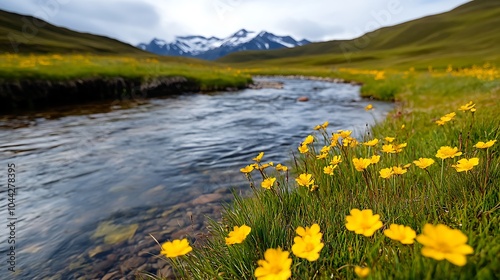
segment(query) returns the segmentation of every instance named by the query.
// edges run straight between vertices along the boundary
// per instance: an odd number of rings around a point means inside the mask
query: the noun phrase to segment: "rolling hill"
[[[218,60],[222,63],[237,63],[249,66],[268,64],[279,66],[291,66],[295,65],[322,66],[330,65],[379,68],[384,67],[409,67],[407,66],[425,67],[432,65],[444,66],[449,63],[466,66],[483,62],[500,62],[500,0],[475,0],[458,7],[448,12],[419,19],[393,26],[382,28],[351,40],[340,40],[317,43],[291,49],[268,51],[253,51],[233,53]]]
[[[68,29],[56,26],[37,18],[4,11],[0,10],[0,53],[83,53],[106,54],[146,54],[145,52],[125,43],[107,37],[73,31]]]

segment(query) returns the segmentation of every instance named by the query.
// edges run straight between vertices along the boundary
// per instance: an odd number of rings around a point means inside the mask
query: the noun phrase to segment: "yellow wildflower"
[[[251,232],[251,228],[245,224],[240,227],[236,226],[233,227],[233,229],[225,239],[227,245],[230,245],[242,243],[246,238],[249,233]]]
[[[452,148],[449,146],[442,146],[437,152],[436,157],[443,159],[452,158],[458,156],[459,156],[463,153],[462,152],[458,152],[458,147]]]
[[[365,111],[369,111],[373,109],[373,105],[372,104],[368,104],[365,108]]]
[[[297,183],[299,186],[308,187],[314,184],[314,179],[312,179],[312,174],[308,174],[305,173],[301,174],[300,174],[298,178],[295,179]]]
[[[387,143],[391,143],[396,139],[393,137],[385,137],[384,139]]]
[[[380,175],[380,177],[385,178],[383,179],[387,179],[390,178],[393,174],[393,169],[391,168],[384,168],[379,171]]]
[[[328,155],[328,153],[321,153],[321,154],[316,156],[317,159],[325,159]]]
[[[402,152],[403,148],[407,146],[407,143],[401,143],[403,144],[394,145],[395,152],[397,153]]]
[[[422,169],[425,169],[431,165],[435,162],[433,159],[429,158],[419,158],[419,160],[416,160],[412,162],[418,167]]]
[[[271,189],[271,188],[274,184],[276,180],[276,178],[272,177],[264,179],[262,183],[261,182],[261,187],[265,188],[266,189]]]
[[[396,153],[396,151],[393,144],[382,145],[382,149],[381,151],[385,153]]]
[[[379,141],[378,139],[374,139],[363,143],[363,145],[371,147],[375,146]]]
[[[371,159],[359,158],[353,158],[353,160],[352,160],[356,170],[359,171],[364,171],[371,163]]]
[[[437,260],[441,260],[445,259],[457,266],[464,266],[467,261],[465,255],[472,254],[474,250],[472,247],[466,244],[468,237],[459,230],[449,228],[448,226],[441,224],[435,226],[431,224],[426,224],[423,229],[423,233],[416,238],[417,241],[424,246],[421,251],[423,256],[433,258]]]
[[[275,168],[277,172],[278,171],[287,171],[288,169],[288,167],[286,166],[281,164],[277,164]]]
[[[366,267],[355,266],[354,271],[356,275],[360,278],[364,278],[368,277],[368,276],[370,272],[370,268]]]
[[[349,231],[353,231],[357,234],[361,234],[368,237],[372,236],[376,230],[380,229],[383,225],[378,214],[374,215],[371,209],[360,210],[358,209],[352,209],[349,216],[346,217],[346,222],[347,220],[346,226]]]
[[[321,150],[320,149],[320,153],[328,153],[330,151],[331,147],[332,146],[323,146]]]
[[[474,105],[473,101],[471,101],[466,104],[461,106],[460,107],[458,110],[465,112],[474,108],[475,107],[475,103]]]
[[[399,166],[394,166],[393,169],[393,173],[396,175],[401,175],[407,172],[407,170]]]
[[[164,255],[169,258],[172,258],[184,255],[192,251],[192,247],[189,244],[187,238],[180,240],[174,240],[171,242],[166,242],[162,244],[161,249],[162,249],[160,253]]]
[[[479,142],[475,145],[473,146],[479,149],[483,149],[488,148],[494,145],[497,141],[498,140],[489,140],[491,141],[487,141],[486,143],[481,141]]]
[[[380,160],[380,156],[378,155],[373,155],[370,160],[371,160],[371,164],[375,164],[379,162]]]
[[[331,165],[337,165],[342,162],[341,156],[340,155],[338,156],[334,156],[332,160],[330,162]]]
[[[441,120],[437,120],[434,122],[440,126],[442,126],[447,122],[442,120]]]
[[[254,166],[252,165],[248,165],[245,167],[240,169],[240,172],[247,174],[252,172],[254,170]]]
[[[307,145],[300,145],[298,148],[299,152],[302,154],[309,152],[309,149]]]
[[[326,129],[328,127],[329,123],[328,121],[325,121],[323,124],[315,126],[314,129],[315,130]]]
[[[413,244],[416,237],[416,232],[410,227],[402,225],[392,224],[391,224],[389,228],[389,229],[384,230],[384,235],[385,235],[391,239],[398,241],[399,241],[403,244]]]
[[[313,236],[322,235],[320,232],[320,226],[316,223],[309,227],[300,227],[302,226],[297,227],[296,232],[299,236],[304,237],[310,235],[308,236]]]
[[[308,135],[302,143],[302,145],[308,145],[314,142],[314,137],[312,135]]]
[[[316,261],[319,257],[320,252],[324,245],[321,241],[321,235],[320,233],[319,238],[316,236],[310,236],[300,237],[298,236],[294,238],[294,243],[292,249],[293,254],[300,258],[304,258],[310,261]]]
[[[333,133],[331,139],[331,146],[336,146],[338,143],[339,138],[340,140],[341,135],[338,133]]]
[[[254,158],[253,159],[254,161],[259,162],[260,162],[263,157],[264,153],[265,152],[261,152]]]
[[[350,136],[352,132],[353,131],[347,130],[339,130],[337,131],[343,139],[344,138],[350,137]]]
[[[463,171],[467,172],[473,169],[473,167],[478,165],[479,163],[479,158],[475,158],[467,159],[464,158],[459,160],[456,165],[452,165],[452,167],[456,169],[457,172],[463,172]]]
[[[289,256],[289,251],[282,251],[280,247],[276,249],[267,249],[264,255],[264,260],[260,260],[257,262],[259,266],[254,272],[254,276],[259,280],[268,280],[272,279],[279,280],[285,280],[291,278],[291,270],[292,260]]]
[[[339,166],[337,165],[329,165],[323,168],[323,172],[328,175],[333,175],[334,173],[333,174],[334,169],[335,169]]]

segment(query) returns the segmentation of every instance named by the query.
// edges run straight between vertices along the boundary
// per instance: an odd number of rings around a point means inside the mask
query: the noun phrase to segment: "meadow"
[[[497,140],[500,134],[497,100],[500,96],[500,79],[498,68],[489,64],[464,68],[450,66],[439,69],[378,70],[309,68],[293,69],[253,68],[242,71],[249,74],[295,74],[338,78],[362,82],[362,94],[367,97],[396,101],[397,108],[384,121],[362,131],[353,132],[349,127],[331,131],[327,120],[315,127],[291,153],[289,162],[278,163],[267,157],[264,150],[240,169],[254,195],[246,198],[235,192],[234,203],[225,206],[222,221],[211,221],[208,238],[194,240],[193,235],[181,240],[160,240],[158,252],[153,252],[172,264],[176,277],[183,279],[494,279],[500,278],[499,196],[500,160]],[[369,105],[361,114],[368,114],[377,109]],[[163,279],[159,276],[143,274],[140,278]]]

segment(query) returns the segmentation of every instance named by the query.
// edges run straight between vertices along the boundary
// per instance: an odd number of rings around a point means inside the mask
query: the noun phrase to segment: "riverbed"
[[[158,259],[159,248],[149,234],[161,241],[188,235],[193,239],[200,238],[205,230],[207,216],[217,219],[221,211],[221,204],[232,200],[231,189],[244,193],[249,189],[246,180],[239,170],[261,151],[265,152],[264,160],[285,164],[304,137],[311,133],[314,126],[329,120],[329,131],[340,129],[354,130],[358,137],[366,132],[366,127],[384,119],[394,104],[360,98],[358,85],[301,79],[261,78],[267,81],[283,82],[283,88],[247,89],[235,92],[191,93],[164,98],[150,99],[132,105],[115,102],[93,107],[83,106],[12,116],[0,116],[0,161],[3,174],[7,175],[7,163],[15,164],[16,188],[16,275],[2,268],[0,279],[50,279],[92,279],[105,277],[109,279],[132,278],[138,270],[169,274],[164,260]],[[0,211],[5,224],[7,220],[7,191],[4,187],[0,192],[2,196]],[[5,236],[2,232],[1,254],[3,260],[9,251]],[[373,104],[374,110],[365,113],[364,106]],[[308,96],[309,102],[299,102],[297,98]]]

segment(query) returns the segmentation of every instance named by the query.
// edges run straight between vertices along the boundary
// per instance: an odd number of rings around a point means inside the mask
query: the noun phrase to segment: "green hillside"
[[[62,27],[55,26],[40,19],[29,16],[25,16],[0,10],[0,53],[78,53],[113,54],[145,54],[145,52],[125,43],[107,37],[73,31]]]
[[[280,66],[300,65],[317,66],[332,65],[377,68],[388,67],[399,68],[412,66],[425,68],[430,65],[444,67],[451,62],[455,65],[466,66],[483,62],[500,62],[500,1],[494,0],[475,0],[446,13],[430,16],[389,27],[385,27],[352,40],[341,40],[310,44],[305,46],[289,49],[269,51],[252,51],[235,53],[222,58],[218,61],[226,63],[240,63],[251,66],[260,65],[264,59],[269,64]]]

